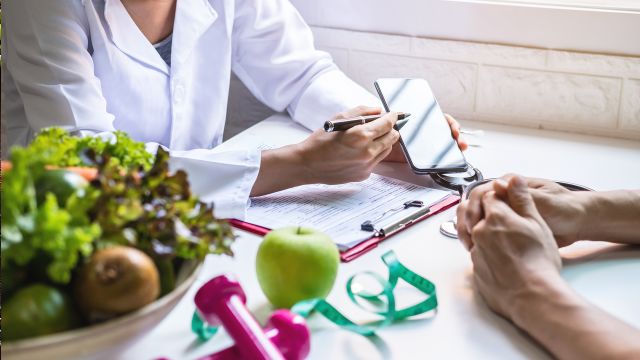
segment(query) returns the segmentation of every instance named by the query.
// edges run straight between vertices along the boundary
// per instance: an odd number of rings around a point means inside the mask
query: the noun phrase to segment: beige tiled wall
[[[373,81],[380,77],[422,77],[430,82],[444,110],[463,119],[467,119],[636,139],[640,139],[640,57],[629,57],[528,48],[370,33],[313,27],[317,47],[331,53],[339,67],[360,84],[373,91]]]

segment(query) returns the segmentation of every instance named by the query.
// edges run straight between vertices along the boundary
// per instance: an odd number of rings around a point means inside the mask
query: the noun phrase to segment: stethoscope
[[[445,188],[456,191],[460,195],[461,199],[468,199],[470,194],[476,187],[495,180],[497,178],[489,178],[485,179],[481,171],[469,164],[467,171],[458,173],[435,173],[429,174],[435,183]],[[451,238],[458,238],[456,226],[456,216],[454,218],[441,224],[440,228],[440,232],[444,235]],[[561,181],[554,181],[558,184],[571,191],[594,191],[590,188],[582,185]]]

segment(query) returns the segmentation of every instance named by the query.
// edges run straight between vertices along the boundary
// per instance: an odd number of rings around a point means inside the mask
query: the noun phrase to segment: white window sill
[[[640,10],[629,10],[629,4],[625,10],[598,9],[582,7],[564,7],[548,4],[562,0],[537,0],[548,5],[523,4],[523,1],[508,0],[504,2],[435,0],[327,0],[323,1],[291,0],[309,24],[317,26],[380,33],[396,34],[423,37],[504,44],[551,49],[572,50],[586,52],[640,56]]]
[[[636,0],[494,0],[495,2],[530,5],[554,6],[565,7],[584,8],[600,10],[636,11],[640,11],[640,1]]]

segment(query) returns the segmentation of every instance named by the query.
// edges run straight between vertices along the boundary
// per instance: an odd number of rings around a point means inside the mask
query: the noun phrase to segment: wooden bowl
[[[56,334],[5,343],[1,346],[2,360],[21,360],[44,359],[48,360],[61,359],[73,359],[101,353],[116,347],[123,347],[146,334],[171,312],[175,305],[179,302],[196,279],[201,262],[185,262],[178,272],[176,280],[177,286],[173,291],[140,309],[136,311],[105,322]]]

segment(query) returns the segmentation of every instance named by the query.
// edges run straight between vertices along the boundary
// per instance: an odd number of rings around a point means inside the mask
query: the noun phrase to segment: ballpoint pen
[[[349,129],[354,126],[364,124],[378,119],[387,113],[382,113],[384,114],[361,116],[353,117],[353,118],[334,120],[326,121],[324,125],[324,129],[326,132],[339,131],[345,131]],[[407,118],[412,114],[408,113],[400,112],[398,115],[398,120],[402,120]]]

